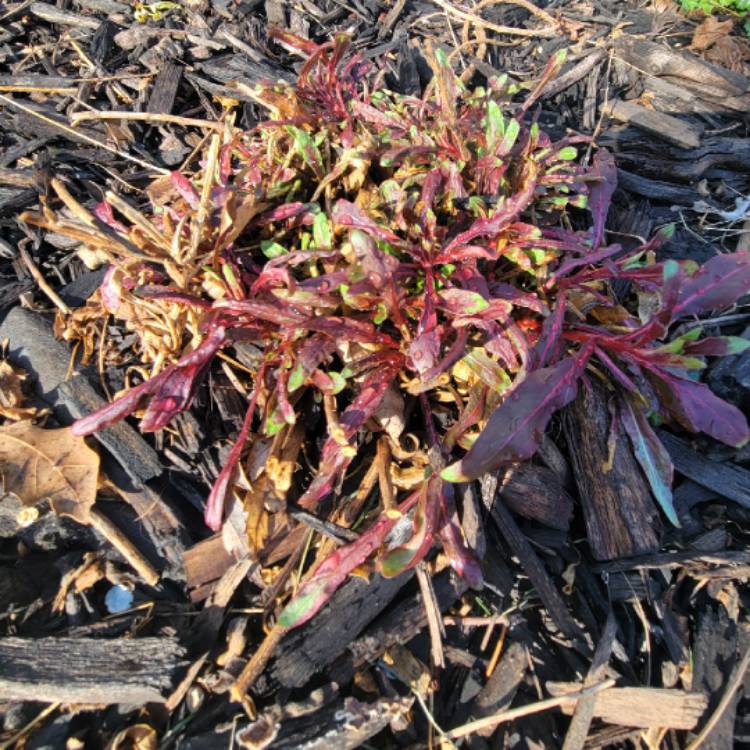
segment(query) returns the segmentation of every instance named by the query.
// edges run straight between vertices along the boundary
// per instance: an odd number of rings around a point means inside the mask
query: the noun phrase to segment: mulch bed
[[[351,577],[312,621],[272,643],[267,640],[282,582],[297,574],[313,534],[347,540],[346,531],[292,505],[288,510],[295,532],[255,560],[225,531],[212,536],[201,520],[202,505],[239,431],[245,407],[229,373],[217,367],[193,404],[169,429],[147,438],[125,423],[96,436],[106,483],[87,526],[43,510],[31,517],[9,496],[0,501],[0,748],[352,748],[356,747],[661,748],[750,746],[749,596],[750,451],[665,431],[660,433],[676,467],[674,500],[681,527],[652,522],[655,504],[625,441],[610,445],[607,399],[594,388],[553,420],[537,457],[507,477],[487,477],[463,499],[465,529],[482,560],[486,584],[478,593],[435,563],[388,580],[375,573]],[[549,133],[586,133],[615,154],[619,182],[606,228],[612,240],[633,248],[668,223],[677,229],[660,254],[703,262],[717,253],[750,248],[749,47],[740,26],[709,35],[703,18],[686,18],[673,2],[561,1],[534,4],[513,0],[462,5],[435,0],[300,0],[190,0],[181,5],[94,0],[52,3],[24,1],[0,4],[0,340],[7,339],[7,362],[27,374],[28,406],[47,409],[47,426],[66,426],[123,387],[124,371],[77,363],[53,327],[60,310],[80,310],[102,281],[104,268],[88,268],[75,240],[19,222],[20,213],[53,199],[52,180],[60,180],[82,205],[98,202],[106,190],[137,197],[158,175],[194,166],[225,107],[236,107],[236,126],[249,129],[263,117],[251,90],[261,79],[293,80],[298,62],[266,36],[270,24],[316,40],[346,30],[366,58],[385,68],[388,88],[418,96],[431,75],[423,53],[428,42],[443,49],[467,83],[504,73],[521,82],[534,81],[555,51],[569,50],[564,68],[541,94],[539,121]],[[750,407],[749,351],[712,363],[704,377],[717,394],[747,411]],[[712,331],[750,338],[750,310],[745,303],[710,323]],[[80,316],[94,341],[104,333],[124,352],[132,342],[124,328]],[[263,642],[268,656],[250,676],[245,666]]]

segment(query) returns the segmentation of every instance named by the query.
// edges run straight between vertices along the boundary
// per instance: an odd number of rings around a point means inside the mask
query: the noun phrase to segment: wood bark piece
[[[691,448],[687,442],[663,430],[659,430],[659,436],[669,453],[676,470],[690,479],[704,487],[747,508],[750,508],[750,471],[730,463],[720,463],[709,459]]]
[[[174,497],[178,500],[179,496],[166,491],[165,482],[161,479],[154,481],[154,488],[146,484],[140,487],[135,487],[118,462],[107,456],[103,456],[102,466],[106,475],[114,486],[116,492],[134,511],[138,535],[146,537],[152,549],[145,551],[158,560],[162,575],[180,583],[185,580],[185,551],[191,545],[192,541],[178,508],[174,508],[169,498]]]
[[[53,24],[66,25],[73,26],[80,30],[86,29],[91,30],[97,29],[101,22],[97,19],[74,13],[70,11],[63,10],[51,4],[40,2],[33,2],[29,8],[30,12],[35,16],[43,20]]]
[[[707,85],[734,96],[740,95],[748,91],[748,81],[744,76],[717,65],[711,64],[688,52],[677,52],[664,45],[623,35],[618,39],[615,47],[616,55],[632,65],[638,70],[658,76],[672,76]]]
[[[541,94],[541,98],[548,98],[553,97],[570,87],[586,76],[597,64],[603,60],[607,53],[604,48],[598,47],[593,49],[580,61],[565,73],[555,78],[546,85]]]
[[[293,718],[285,718],[281,723],[275,741],[268,747],[274,750],[353,750],[360,747],[379,732],[388,726],[390,722],[407,712],[413,702],[413,698],[383,698],[371,703],[360,702],[354,698],[348,697],[310,715]]]
[[[709,605],[700,613],[696,636],[693,648],[693,689],[704,691],[708,697],[706,720],[719,704],[724,694],[729,677],[737,661],[738,632],[736,623],[732,621],[721,606],[715,608]],[[735,695],[730,704],[719,719],[707,738],[705,746],[714,750],[731,750],[734,746],[733,730],[739,696]]]
[[[624,726],[646,728],[655,727],[677,729],[694,729],[706,708],[706,698],[703,693],[671,689],[636,687],[613,687],[593,695],[595,702],[592,715],[608,723]],[[547,683],[546,687],[553,696],[558,696],[581,689],[576,683]],[[560,706],[564,713],[572,714],[576,706],[569,704]]]
[[[277,650],[277,657],[270,669],[271,678],[287,687],[301,687],[316,673],[332,663],[360,633],[392,600],[413,575],[413,571],[409,571],[389,580],[375,573],[368,582],[358,578],[350,579],[312,621],[284,637]]]
[[[697,191],[693,188],[644,177],[618,168],[617,172],[618,178],[618,187],[637,195],[657,201],[688,206],[692,206],[699,197]]]
[[[573,511],[573,501],[558,479],[557,474],[550,469],[526,463],[509,470],[500,491],[504,502],[514,512],[524,517],[556,529],[567,531]]]
[[[405,644],[417,635],[427,624],[426,611],[419,592],[391,608],[376,620],[355,640],[348,645],[345,652],[335,661],[330,670],[331,678],[339,684],[344,684],[352,679],[355,671],[379,658],[387,649],[397,644]],[[467,588],[464,581],[447,570],[436,576],[432,583],[439,609],[444,612],[460,598]]]
[[[577,704],[574,713],[566,734],[562,750],[583,750],[593,717],[595,713],[597,700],[596,695],[583,697]],[[617,628],[617,623],[610,609],[602,636],[598,644],[588,673],[584,682],[585,686],[590,686],[602,680],[605,676],[606,668],[609,662],[614,645]]]
[[[602,112],[619,121],[631,124],[648,133],[683,148],[695,148],[700,145],[703,128],[689,124],[675,117],[640,106],[629,101],[615,100],[603,104]]]
[[[474,699],[469,714],[476,719],[485,717],[504,710],[510,706],[518,688],[525,676],[528,665],[526,650],[522,644],[514,641],[509,646],[489,679]],[[478,736],[487,737],[493,734],[496,728],[492,727],[477,731]],[[475,744],[470,737],[469,746],[474,748]]]
[[[71,352],[64,343],[55,338],[50,325],[42,316],[20,308],[13,308],[0,325],[0,339],[9,338],[9,357],[12,362],[22,367],[35,378],[35,387],[40,396],[55,409],[56,416],[64,424],[69,424],[75,419],[105,405],[105,401],[100,397],[83,375],[77,374],[66,381]],[[124,421],[95,433],[95,437],[117,460],[133,482],[139,485],[161,474],[162,469],[156,453],[134,429]]]
[[[610,469],[604,471],[610,458],[608,442],[611,429],[611,420],[603,387],[593,382],[590,386],[581,388],[575,401],[564,410],[563,421],[568,447],[583,508],[589,543],[595,559],[604,560],[652,552],[658,549],[658,514],[650,489],[634,456],[628,438],[622,433],[617,436]]]
[[[510,511],[506,508],[502,500],[497,494],[497,481],[494,476],[486,475],[482,480],[482,498],[485,505],[490,512],[501,534],[520,563],[543,602],[552,620],[565,636],[573,638],[580,634],[580,629],[569,612],[563,599],[529,541],[518,526]]]
[[[750,563],[750,550],[730,550],[712,553],[690,552],[666,553],[641,556],[625,560],[621,560],[592,566],[592,571],[596,573],[606,573],[663,568],[679,568],[695,566],[705,566],[710,564],[725,565],[741,565]]]
[[[661,79],[666,83],[681,86],[695,94],[698,99],[696,111],[700,111],[713,113],[720,112],[735,113],[739,112],[743,113],[747,112],[750,97],[747,93],[739,96],[728,95],[723,91],[710,84],[704,84],[668,76]]]
[[[173,686],[176,673],[182,665],[183,650],[174,639],[153,637],[138,639],[10,638],[0,639],[0,700],[104,704],[122,703],[139,704],[163,701]]]
[[[171,114],[173,109],[182,75],[183,70],[181,66],[173,62],[166,62],[157,75],[149,99],[146,111],[150,113],[167,114]]]

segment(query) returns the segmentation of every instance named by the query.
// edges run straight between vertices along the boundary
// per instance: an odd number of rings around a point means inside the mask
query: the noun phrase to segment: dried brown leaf
[[[158,746],[156,731],[151,726],[144,724],[136,724],[121,731],[112,739],[111,743],[107,746],[107,750],[155,750]]]
[[[73,435],[69,428],[53,429],[42,429],[27,421],[0,427],[0,476],[4,493],[15,495],[25,506],[32,506],[47,500],[56,513],[69,516],[83,523],[88,521],[89,511],[96,498],[99,468],[99,455],[86,444],[84,439]]]
[[[734,22],[730,19],[723,21],[714,16],[707,16],[703,22],[696,27],[690,47],[694,51],[702,51],[706,50],[731,32]]]
[[[14,367],[4,359],[0,359],[0,416],[14,421],[27,420],[37,416],[38,410],[33,407],[24,407],[25,396],[22,385],[27,375],[20,369]]]

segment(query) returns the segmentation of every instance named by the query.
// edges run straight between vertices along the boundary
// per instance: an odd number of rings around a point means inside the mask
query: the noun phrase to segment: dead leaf
[[[88,522],[90,508],[95,501],[98,483],[99,457],[85,442],[83,438],[73,435],[69,428],[53,429],[43,429],[34,425],[29,420],[0,427],[0,476],[4,493],[15,495],[25,506],[32,506],[47,500],[56,513],[69,516],[82,523]]]
[[[22,385],[27,376],[24,371],[11,365],[5,358],[5,353],[7,349],[7,340],[2,345],[0,352],[0,416],[14,421],[28,420],[38,415],[38,410],[33,407],[22,407],[25,400]]]
[[[721,39],[729,35],[733,26],[733,21],[730,19],[723,21],[714,16],[707,16],[703,22],[696,27],[690,47],[691,51],[705,51]]]
[[[386,390],[383,398],[379,406],[374,413],[373,416],[380,426],[390,436],[393,441],[398,442],[405,428],[405,419],[404,412],[405,406],[403,397],[396,389],[391,386]]]
[[[156,731],[148,725],[144,724],[137,724],[123,730],[116,735],[107,747],[107,750],[154,750],[158,747]]]
[[[105,566],[98,552],[86,552],[80,565],[66,573],[61,580],[52,607],[54,612],[60,612],[64,611],[67,594],[72,589],[77,593],[85,591],[100,581],[105,575]]]

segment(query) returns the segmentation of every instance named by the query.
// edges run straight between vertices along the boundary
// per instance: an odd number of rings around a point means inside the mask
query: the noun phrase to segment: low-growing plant
[[[681,8],[688,13],[697,11],[709,15],[717,12],[735,15],[745,20],[750,12],[750,0],[679,0]],[[746,34],[750,35],[750,19],[744,21],[744,29]]]
[[[100,293],[104,307],[136,331],[154,374],[101,410],[74,423],[75,434],[90,434],[145,407],[140,429],[158,430],[189,405],[218,352],[240,342],[251,342],[260,352],[242,428],[206,504],[206,524],[220,529],[227,495],[251,462],[250,483],[281,482],[283,498],[291,481],[278,479],[278,460],[241,460],[261,440],[276,459],[300,424],[313,397],[323,404],[328,428],[316,470],[296,503],[309,511],[332,493],[383,426],[383,404],[409,417],[410,438],[427,456],[412,481],[395,485],[404,492],[398,508],[384,506],[357,539],[333,552],[307,580],[281,615],[280,624],[291,628],[310,618],[354,569],[375,555],[381,573],[393,576],[416,565],[439,539],[451,565],[477,587],[482,577],[457,519],[454,485],[532,457],[552,415],[571,401],[590,378],[604,380],[612,390],[615,413],[667,517],[677,523],[671,499],[672,465],[650,423],[657,418],[738,447],[749,439],[745,417],[698,380],[706,358],[741,351],[749,342],[731,337],[703,337],[699,316],[728,307],[750,289],[750,254],[720,254],[701,267],[689,261],[656,262],[655,252],[671,231],[665,227],[643,246],[628,252],[606,240],[605,221],[617,179],[612,155],[599,149],[588,167],[578,163],[576,146],[590,139],[572,134],[554,142],[539,126],[533,104],[563,61],[557,55],[520,103],[518,88],[502,76],[470,91],[458,80],[440,51],[429,56],[434,76],[421,99],[381,89],[381,74],[352,52],[346,35],[320,46],[283,32],[277,41],[307,57],[296,84],[259,87],[252,95],[271,111],[271,118],[247,133],[228,128],[206,149],[202,172],[191,179],[177,172],[152,191],[154,209],[148,218],[112,194],[92,215],[66,197],[78,223],[27,214],[26,220],[69,232],[110,255],[111,265]],[[405,516],[413,528],[406,542],[393,546],[388,535]],[[391,435],[393,452],[406,452],[397,436]],[[160,335],[168,353],[157,353]]]

